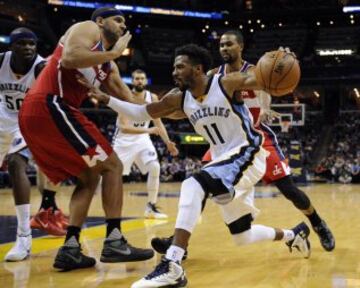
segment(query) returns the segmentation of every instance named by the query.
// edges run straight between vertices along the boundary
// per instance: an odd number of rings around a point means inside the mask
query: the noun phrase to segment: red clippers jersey
[[[253,117],[254,125],[257,121],[260,113],[260,103],[257,96],[258,91],[252,90],[242,90],[240,93],[246,105],[249,109]],[[240,72],[246,72],[249,68],[254,66],[255,65],[249,63],[245,60],[244,63],[240,70]],[[224,64],[219,67],[217,74],[218,73],[224,75],[226,75],[226,65]]]
[[[82,75],[91,83],[96,86],[99,86],[102,82],[106,80],[110,72],[111,68],[110,61],[97,66],[87,68],[73,69],[66,69],[61,66],[61,57],[63,49],[63,45],[59,43],[46,65],[44,69],[40,74],[35,84],[29,92],[30,97],[43,97],[43,95],[57,95],[61,97],[63,102],[71,106],[78,108],[87,96],[87,89],[77,81],[76,75]],[[92,49],[94,51],[104,51],[100,40]]]

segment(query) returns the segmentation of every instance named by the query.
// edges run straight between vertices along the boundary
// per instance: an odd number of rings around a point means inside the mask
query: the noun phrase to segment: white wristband
[[[135,104],[120,100],[116,98],[111,96],[109,101],[107,105],[112,109],[118,113],[133,120],[138,121],[145,121],[152,120],[152,118],[148,113],[146,107],[146,105],[143,105]]]

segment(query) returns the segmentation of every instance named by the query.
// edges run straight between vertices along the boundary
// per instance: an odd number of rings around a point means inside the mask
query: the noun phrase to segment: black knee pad
[[[278,180],[274,183],[276,186],[280,191],[288,200],[292,201],[295,206],[299,209],[301,210],[305,210],[309,208],[311,203],[310,204],[310,200],[306,194],[301,190],[297,188],[293,181],[291,176],[287,176],[283,178],[279,180]]]
[[[227,224],[227,225],[232,235],[241,233],[250,229],[252,221],[254,220],[251,214],[249,213],[232,222],[233,223]]]

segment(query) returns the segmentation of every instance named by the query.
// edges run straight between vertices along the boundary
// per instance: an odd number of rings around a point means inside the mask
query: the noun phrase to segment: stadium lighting
[[[350,17],[352,20],[354,17],[354,15],[351,14]]]
[[[250,32],[253,33],[254,31],[254,29],[250,29]]]
[[[316,23],[318,27],[319,25],[320,27],[321,23],[319,21]]]
[[[206,24],[205,29],[209,29],[209,25],[207,25]]]
[[[257,23],[260,24],[261,22],[261,20],[259,19],[257,19]]]
[[[242,29],[243,29],[243,25],[239,25],[239,28]]]
[[[331,26],[332,25],[335,23],[332,21],[329,22]]]
[[[225,25],[229,25],[229,22],[227,21],[224,22]]]
[[[360,98],[360,94],[357,88],[355,88],[353,89],[357,98]]]
[[[277,25],[280,27],[282,27],[282,23],[281,22]]]
[[[343,10],[344,13],[357,12],[359,13],[360,11],[360,6],[345,6],[344,5]]]
[[[253,23],[252,22],[249,18],[248,23],[249,24]]]
[[[352,25],[353,24],[356,22],[353,20],[350,21]]]
[[[345,55],[352,55],[356,52],[352,49],[316,49],[316,53],[321,56],[328,56]]]
[[[8,43],[10,43],[10,37],[8,36],[0,35],[0,43],[10,44]]]
[[[139,6],[129,5],[123,5],[119,4],[109,3],[102,2],[102,3],[91,1],[92,2],[86,1],[78,1],[56,0],[48,0],[48,4],[53,5],[81,8],[95,9],[104,6],[114,7],[125,12],[139,13],[164,15],[173,16],[189,17],[211,19],[223,19],[223,14],[215,12],[205,12],[185,10],[179,10],[162,8],[150,7]]]
[[[314,93],[315,97],[320,98],[320,94],[316,91],[312,92]]]
[[[265,28],[265,25],[263,24],[262,23],[261,28]]]

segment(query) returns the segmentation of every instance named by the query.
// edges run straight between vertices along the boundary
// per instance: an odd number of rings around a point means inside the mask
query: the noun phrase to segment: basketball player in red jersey
[[[327,251],[332,251],[335,247],[335,240],[332,233],[322,218],[318,214],[307,195],[295,185],[292,179],[289,165],[283,160],[286,160],[278,144],[275,133],[263,122],[266,118],[271,117],[273,112],[270,110],[271,98],[266,92],[262,91],[245,90],[240,92],[243,99],[252,114],[256,128],[262,131],[264,135],[263,147],[271,154],[267,157],[266,172],[263,179],[267,184],[273,183],[287,199],[293,202],[294,206],[302,212],[310,221],[314,231],[318,234],[322,247]],[[240,71],[243,72],[248,72],[255,68],[255,66],[242,59],[242,54],[244,43],[242,34],[239,31],[231,30],[224,33],[221,37],[219,51],[224,62],[224,64],[209,71],[208,75],[220,74],[225,75],[228,73]],[[165,238],[159,238],[157,237],[152,239],[152,245],[155,250],[160,253],[165,253],[167,248],[171,245],[173,236]],[[208,150],[203,157],[203,162],[207,162],[211,161],[211,154]],[[187,257],[187,250],[184,256]]]
[[[129,32],[124,33],[126,28],[124,15],[119,10],[109,7],[103,7],[95,10],[90,21],[79,22],[71,26],[61,38],[47,65],[39,76],[38,80],[27,95],[19,115],[20,128],[36,162],[54,184],[73,176],[77,177],[77,184],[70,203],[70,221],[64,245],[59,250],[53,267],[64,270],[92,267],[96,264],[95,259],[82,254],[79,242],[81,227],[84,222],[96,187],[101,175],[102,177],[102,200],[107,226],[106,237],[100,261],[107,262],[141,261],[153,257],[153,251],[149,249],[139,249],[128,244],[121,232],[120,226],[122,201],[122,184],[121,180],[122,164],[99,129],[80,112],[79,107],[87,95],[87,89],[77,82],[77,77],[84,77],[96,86],[101,85],[117,97],[129,101],[133,98],[131,93],[119,76],[119,72],[113,60],[119,57],[127,46],[131,36]]]

